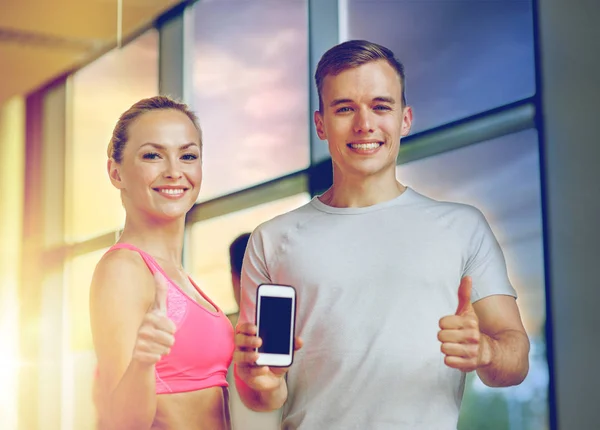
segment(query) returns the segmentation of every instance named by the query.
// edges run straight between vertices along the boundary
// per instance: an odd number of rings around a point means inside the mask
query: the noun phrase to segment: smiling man
[[[483,382],[493,387],[519,384],[527,375],[529,346],[501,250],[483,214],[472,206],[435,201],[401,184],[396,178],[396,164],[401,138],[409,134],[413,112],[406,102],[404,68],[389,49],[367,41],[351,41],[335,46],[323,55],[315,75],[321,106],[313,116],[319,137],[327,141],[333,164],[333,186],[305,206],[267,222],[255,229],[248,246],[242,273],[241,316],[236,331],[236,383],[243,401],[254,410],[271,410],[284,405],[282,429],[456,429],[466,372],[476,370]],[[254,348],[260,345],[253,322],[257,286],[262,283],[292,284],[298,293],[296,356],[290,369],[257,367]]]

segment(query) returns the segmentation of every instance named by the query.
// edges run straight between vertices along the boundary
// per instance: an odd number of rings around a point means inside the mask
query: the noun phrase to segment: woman
[[[112,184],[119,190],[126,213],[125,227],[118,243],[105,254],[97,265],[92,282],[90,299],[92,332],[98,361],[96,400],[101,429],[204,429],[217,430],[230,428],[226,373],[233,354],[233,328],[225,315],[194,283],[181,266],[185,216],[197,199],[202,179],[201,153],[202,139],[196,116],[185,105],[161,96],[140,100],[121,116],[114,130],[108,150],[108,171]]]

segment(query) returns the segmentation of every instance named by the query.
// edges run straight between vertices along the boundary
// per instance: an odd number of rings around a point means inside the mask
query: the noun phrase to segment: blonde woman
[[[119,190],[126,213],[125,227],[119,241],[102,258],[95,269],[90,298],[92,331],[98,363],[96,394],[100,429],[206,429],[215,430],[231,428],[229,414],[226,374],[233,354],[233,328],[225,315],[200,289],[185,272],[181,264],[185,217],[197,198],[202,183],[202,139],[196,116],[186,106],[167,97],[159,96],[137,102],[121,116],[114,130],[108,150],[108,171],[112,184]]]

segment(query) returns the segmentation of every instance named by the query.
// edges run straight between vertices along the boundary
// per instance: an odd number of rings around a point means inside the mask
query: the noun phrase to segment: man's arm
[[[500,387],[520,384],[525,378],[529,369],[529,362],[528,358],[530,346],[529,340],[522,323],[518,307],[514,297],[501,295],[493,295],[480,300],[472,305],[479,321],[479,329],[481,333],[481,354],[480,364],[477,370],[478,376],[487,386]]]
[[[516,385],[522,382],[528,373],[529,365],[528,357],[529,351],[529,340],[523,326],[518,308],[514,297],[503,295],[492,295],[471,304],[471,277],[463,277],[459,289],[459,303],[455,315],[443,317],[440,321],[440,331],[437,338],[442,342],[441,351],[446,355],[445,362],[447,366],[467,372],[476,370],[481,380],[488,386],[498,387]]]
[[[237,364],[234,368],[236,387],[239,395],[246,407],[258,412],[267,412],[276,410],[282,407],[287,398],[287,385],[284,378],[282,378],[279,385],[276,389],[268,391],[261,391],[250,388],[237,374]]]

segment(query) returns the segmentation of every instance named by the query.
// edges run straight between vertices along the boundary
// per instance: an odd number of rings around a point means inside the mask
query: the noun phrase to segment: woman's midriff
[[[157,410],[151,430],[231,430],[231,424],[229,406],[229,395],[227,387],[212,387],[206,389],[190,392],[157,395]]]

